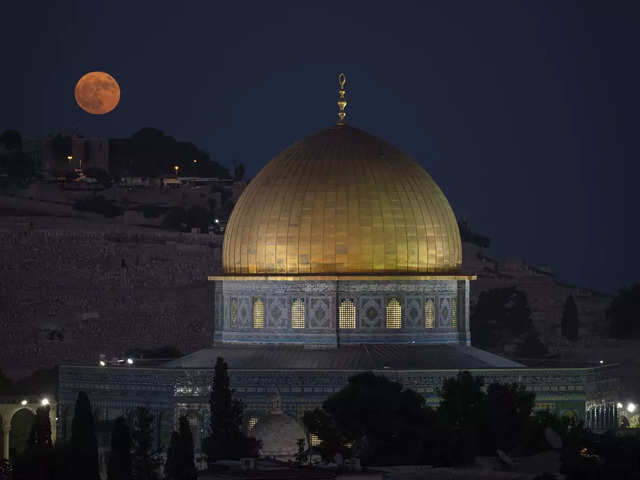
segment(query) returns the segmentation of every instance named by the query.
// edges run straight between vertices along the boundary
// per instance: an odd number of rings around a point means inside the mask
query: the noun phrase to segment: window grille
[[[231,301],[231,327],[235,329],[237,322],[237,313],[238,309],[237,300],[236,298],[232,298]]]
[[[310,433],[310,446],[313,447],[319,446],[321,443],[321,441],[317,434],[312,433],[311,435]]]
[[[425,328],[431,329],[434,328],[435,322],[435,310],[434,303],[432,299],[428,299],[425,303]]]
[[[253,328],[260,329],[264,328],[264,302],[258,298],[254,300],[253,313]]]
[[[253,432],[258,422],[258,418],[254,416],[253,416],[249,418],[248,425],[248,430],[249,432]]]
[[[305,307],[303,299],[296,299],[292,302],[291,309],[291,327],[297,329],[301,328],[305,328]]]
[[[457,298],[453,297],[451,301],[451,325],[453,328],[457,328]]]
[[[392,298],[387,302],[386,311],[386,327],[392,329],[399,329],[402,327],[401,312],[401,306],[399,302],[396,298]]]
[[[349,299],[343,299],[339,306],[339,329],[352,329],[356,328],[356,311],[354,303]]]

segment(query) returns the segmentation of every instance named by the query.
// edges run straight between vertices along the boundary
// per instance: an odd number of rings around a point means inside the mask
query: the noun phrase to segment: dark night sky
[[[93,1],[15,2],[13,7],[3,7],[0,130],[15,128],[32,137],[75,127],[88,136],[126,137],[143,126],[154,126],[181,140],[192,141],[226,166],[243,161],[251,176],[287,144],[335,122],[337,72],[347,73],[348,121],[408,151],[428,170],[447,195],[458,218],[467,218],[474,229],[495,239],[491,251],[498,256],[523,258],[534,264],[550,264],[562,281],[611,291],[640,278],[640,227],[637,220],[639,164],[640,2],[500,1],[385,2],[296,2]],[[80,76],[95,69],[113,74],[123,90],[119,107],[104,117],[86,115],[74,102],[73,89]]]

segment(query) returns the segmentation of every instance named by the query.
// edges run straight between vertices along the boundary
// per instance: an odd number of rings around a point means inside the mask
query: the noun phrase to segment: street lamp
[[[24,399],[20,402],[22,406],[26,406],[28,402],[26,399]]]
[[[636,412],[635,411],[637,407],[637,405],[631,402],[627,404],[627,411],[630,413]]]
[[[175,172],[175,173],[177,177],[180,167],[179,165],[174,165],[173,168]]]
[[[197,164],[198,162],[197,158],[196,160],[195,158],[193,161],[194,164]]]
[[[45,397],[41,400],[41,405],[44,406],[48,406],[50,403],[49,399]]]
[[[128,365],[132,365],[134,363],[132,358],[127,358],[126,362]]]

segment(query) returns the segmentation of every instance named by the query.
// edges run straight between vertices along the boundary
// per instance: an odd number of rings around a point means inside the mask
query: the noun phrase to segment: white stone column
[[[3,435],[3,459],[9,460],[9,444],[11,427],[10,423],[3,423],[2,427]]]

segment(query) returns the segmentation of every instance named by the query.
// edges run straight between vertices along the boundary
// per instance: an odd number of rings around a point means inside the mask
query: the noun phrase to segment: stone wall
[[[515,286],[526,293],[534,325],[544,343],[548,345],[552,352],[572,347],[574,343],[560,337],[560,324],[564,306],[569,295],[573,295],[577,305],[579,321],[579,342],[607,336],[607,323],[605,313],[613,297],[609,295],[581,287],[561,284],[549,268],[542,268],[533,266],[520,259],[497,259],[489,256],[486,249],[466,242],[463,245],[463,272],[470,274],[476,274],[479,278],[471,283],[471,299],[474,304],[482,291]]]
[[[101,353],[110,358],[120,356],[129,348],[173,345],[185,353],[207,346],[212,338],[213,326],[206,313],[209,307],[207,275],[219,270],[221,238],[216,236],[147,231],[140,229],[92,229],[74,224],[55,229],[50,225],[41,226],[36,218],[30,229],[0,228],[0,330],[2,334],[0,353],[0,369],[16,376],[35,368],[48,368],[63,362],[97,362]]]

